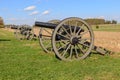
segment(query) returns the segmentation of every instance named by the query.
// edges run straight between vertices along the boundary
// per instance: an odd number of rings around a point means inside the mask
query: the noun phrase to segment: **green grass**
[[[93,30],[96,31],[109,31],[116,32],[120,32],[120,24],[106,24],[102,25],[98,25],[99,27],[97,30],[96,25],[92,25]]]
[[[56,58],[55,59],[54,53],[46,54],[39,46],[39,45],[38,41],[22,41],[16,40],[12,32],[9,32],[4,30],[0,30],[0,80],[120,80],[120,55],[119,53],[115,53],[115,55],[111,56],[107,55],[103,56],[96,54],[91,54],[91,56],[84,60],[78,61],[69,62],[61,61]]]

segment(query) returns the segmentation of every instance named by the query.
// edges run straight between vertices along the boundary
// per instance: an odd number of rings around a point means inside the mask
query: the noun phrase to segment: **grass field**
[[[116,32],[120,32],[120,24],[105,24],[103,25],[99,25],[98,24],[99,28],[96,28],[96,25],[92,25],[93,30],[96,31],[109,31]]]
[[[116,53],[112,55],[107,55],[103,56],[96,54],[91,54],[87,59],[79,61],[67,62],[61,61],[55,58],[54,53],[46,54],[40,47],[38,41],[22,41],[16,40],[12,32],[7,31],[2,29],[0,29],[0,80],[120,80],[120,53]]]

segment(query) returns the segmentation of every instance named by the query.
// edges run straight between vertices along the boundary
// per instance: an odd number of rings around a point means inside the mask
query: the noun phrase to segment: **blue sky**
[[[103,18],[107,20],[111,20],[113,19],[118,21],[119,23],[120,21],[120,0],[0,0],[0,16],[4,18],[4,22],[7,24],[28,24],[33,25],[35,21],[35,20],[40,21],[48,21],[54,19],[59,19],[61,20],[68,17],[79,17],[84,19],[87,18]]]

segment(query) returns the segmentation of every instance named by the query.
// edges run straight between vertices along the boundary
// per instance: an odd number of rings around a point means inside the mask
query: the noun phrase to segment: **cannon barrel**
[[[35,26],[46,28],[55,29],[57,25],[58,24],[48,23],[44,22],[40,22],[36,21],[35,24]]]
[[[44,22],[40,22],[36,21],[35,24],[35,26],[41,27],[45,28],[54,29],[56,28],[58,24],[48,23]],[[66,27],[66,29],[70,27],[69,26],[69,25],[63,25],[65,29]],[[76,27],[76,33],[80,28],[81,27]],[[71,26],[72,31],[74,31],[74,27],[76,26]],[[84,32],[83,28],[82,30],[81,28],[81,32]],[[68,29],[68,30],[69,30],[70,29]]]
[[[11,26],[11,29],[18,29],[18,26]]]

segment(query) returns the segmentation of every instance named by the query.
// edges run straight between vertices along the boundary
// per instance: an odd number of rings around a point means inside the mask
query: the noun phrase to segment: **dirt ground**
[[[16,30],[9,28],[1,28],[8,31],[14,32]]]

